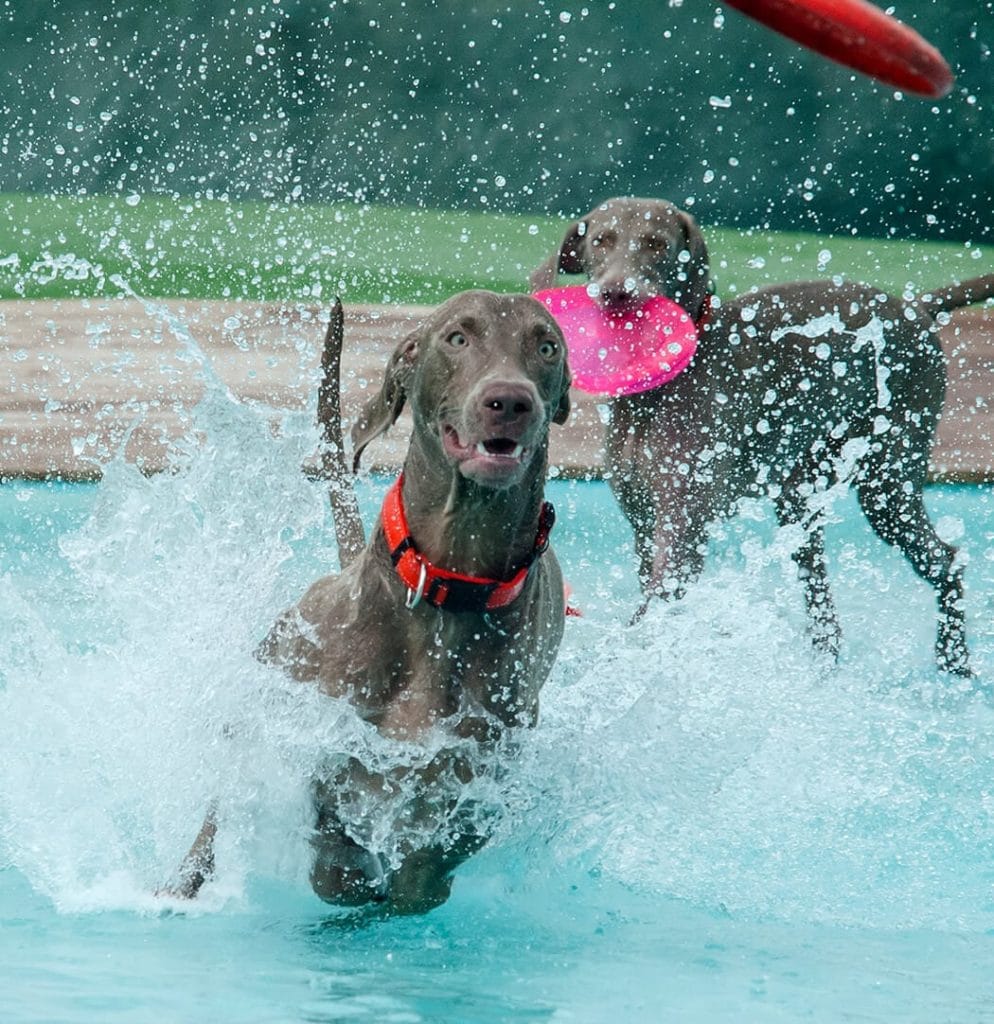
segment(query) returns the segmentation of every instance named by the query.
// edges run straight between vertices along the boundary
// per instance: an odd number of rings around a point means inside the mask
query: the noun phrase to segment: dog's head
[[[417,442],[466,478],[486,486],[505,487],[519,482],[531,467],[539,463],[544,469],[550,422],[564,423],[568,415],[570,377],[563,334],[546,307],[528,296],[471,291],[454,296],[437,309],[431,317],[398,345],[390,360],[380,392],[366,406],[352,431],[356,467],[365,446],[395,422],[408,399],[411,404]]]
[[[568,228],[557,252],[532,275],[531,284],[536,289],[551,286],[557,273],[586,275],[595,288],[598,301],[608,310],[624,311],[656,295],[665,296],[680,304],[695,320],[699,319],[710,285],[708,255],[703,235],[690,215],[667,201],[626,197],[606,200]]]

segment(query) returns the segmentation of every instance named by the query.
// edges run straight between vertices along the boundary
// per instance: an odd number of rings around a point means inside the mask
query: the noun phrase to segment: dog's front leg
[[[644,600],[632,621],[636,621],[643,616],[652,598],[660,598],[666,601],[678,600],[686,593],[686,588],[698,578],[703,570],[707,544],[707,519],[699,510],[703,504],[687,500],[657,511],[651,539],[640,537],[643,562],[642,587]]]
[[[216,809],[213,804],[208,811],[203,824],[189,851],[185,856],[176,873],[175,880],[157,891],[157,895],[164,895],[176,898],[195,899],[204,883],[214,875],[214,845],[217,829]]]
[[[314,853],[310,876],[311,885],[316,895],[326,902],[344,906],[358,906],[383,903],[387,898],[388,881],[386,871],[379,857],[352,840],[340,826],[332,827],[324,826],[312,836],[311,843]]]

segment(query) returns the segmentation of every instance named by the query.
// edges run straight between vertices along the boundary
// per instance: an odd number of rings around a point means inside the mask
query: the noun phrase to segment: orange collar
[[[545,501],[542,506],[534,546],[525,563],[510,579],[503,581],[457,573],[436,567],[416,548],[407,523],[402,496],[403,473],[388,491],[382,507],[381,518],[388,549],[398,575],[408,589],[406,604],[412,610],[422,599],[438,608],[454,612],[483,612],[507,606],[520,596],[533,566],[549,546],[549,537],[555,518],[553,506]]]

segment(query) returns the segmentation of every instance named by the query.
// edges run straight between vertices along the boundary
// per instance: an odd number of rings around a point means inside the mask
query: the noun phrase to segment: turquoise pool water
[[[4,484],[0,490],[0,1019],[7,1022],[453,1022],[756,1021],[994,1021],[994,500],[986,487],[935,487],[926,498],[945,533],[968,554],[969,627],[979,678],[971,684],[939,677],[932,668],[933,598],[899,558],[871,537],[849,497],[839,497],[828,545],[846,645],[837,668],[818,660],[805,641],[803,606],[785,535],[760,503],[719,533],[705,578],[680,605],[655,609],[637,629],[625,625],[636,598],[628,533],[602,484],[553,481],[549,492],[560,514],[554,542],[585,617],[569,623],[560,661],[543,695],[542,719],[503,786],[504,816],[493,842],[459,870],[451,901],[425,917],[347,925],[309,892],[303,767],[318,744],[350,742],[351,727],[253,662],[250,651],[275,614],[335,558],[322,489],[297,471],[314,441],[308,424],[290,419],[276,437],[263,416],[215,396],[201,414],[208,444],[176,453],[178,472],[149,479],[117,462],[99,486]],[[196,833],[207,797],[218,794],[223,807],[217,880],[185,911],[152,895]],[[365,513],[373,516],[384,481],[361,483]]]

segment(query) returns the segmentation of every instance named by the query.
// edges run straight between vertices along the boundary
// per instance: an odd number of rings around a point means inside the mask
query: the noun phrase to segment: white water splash
[[[979,931],[994,925],[988,864],[993,842],[994,717],[980,687],[941,679],[931,669],[932,598],[897,556],[847,538],[834,555],[832,574],[848,641],[837,669],[812,653],[790,551],[798,539],[788,531],[768,531],[762,513],[752,509],[718,536],[724,553],[680,605],[654,608],[637,629],[624,625],[635,595],[630,566],[617,551],[625,532],[615,509],[590,512],[594,488],[560,486],[566,499],[556,545],[587,618],[571,621],[558,666],[543,695],[540,725],[523,739],[519,761],[481,794],[508,809],[483,863],[508,865],[516,885],[543,887],[554,876],[613,878],[658,905],[670,896],[733,914],[881,927],[921,924]],[[173,472],[148,479],[118,460],[110,465],[84,526],[63,536],[54,562],[35,580],[29,564],[0,578],[0,863],[15,867],[62,911],[162,909],[153,893],[183,857],[211,798],[222,802],[217,876],[197,905],[203,912],[239,904],[254,876],[308,893],[308,773],[328,753],[411,757],[382,743],[345,707],[289,682],[253,659],[253,650],[276,614],[336,560],[323,489],[298,471],[317,441],[309,416],[287,417],[275,437],[266,411],[241,406],[215,386],[196,412],[190,440],[176,447]],[[971,608],[980,609],[984,584],[971,565]],[[377,839],[389,853],[388,820]]]
[[[877,393],[877,409],[885,410],[890,407],[892,396],[887,383],[892,372],[882,359],[886,349],[884,323],[877,317],[873,316],[866,325],[854,330],[843,321],[836,311],[812,319],[802,324],[793,324],[772,330],[769,336],[774,343],[786,335],[795,334],[810,338],[823,338],[834,335],[852,339],[846,349],[856,355],[869,343],[873,350]],[[827,359],[832,355],[831,346],[826,344],[820,358]]]

